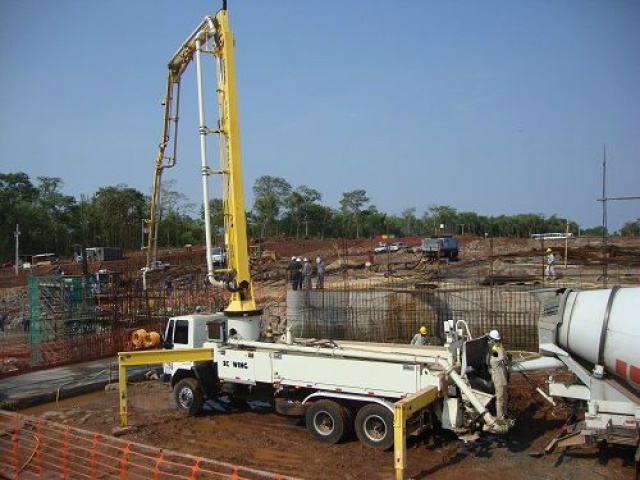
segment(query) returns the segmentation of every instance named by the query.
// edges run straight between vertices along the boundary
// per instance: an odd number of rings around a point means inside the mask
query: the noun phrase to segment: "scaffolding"
[[[88,335],[98,333],[102,330],[96,315],[95,287],[89,277],[79,276],[54,276],[42,277],[30,276],[28,283],[29,309],[29,323],[28,328],[31,347],[31,366],[40,366],[45,359],[45,363],[61,363],[55,360],[65,354],[63,343],[68,343],[69,338],[78,335]]]

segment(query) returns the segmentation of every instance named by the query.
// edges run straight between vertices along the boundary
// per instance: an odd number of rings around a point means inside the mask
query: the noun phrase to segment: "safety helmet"
[[[316,263],[318,263],[318,265],[321,261],[321,257],[317,257],[316,259]]]
[[[546,252],[549,253],[551,253],[553,250],[551,248],[547,248]]]
[[[293,255],[291,258],[292,261],[295,261],[296,259],[295,255],[294,257]]]
[[[421,326],[420,329],[420,334],[424,335],[427,334],[427,328],[425,326]]]
[[[496,330],[495,329],[490,331],[489,336],[490,339],[496,341],[500,341],[501,339],[500,333]]]
[[[306,256],[304,259],[305,262],[308,262],[308,258]]]
[[[300,262],[302,260],[300,259],[302,258],[298,257],[297,256],[296,261]]]

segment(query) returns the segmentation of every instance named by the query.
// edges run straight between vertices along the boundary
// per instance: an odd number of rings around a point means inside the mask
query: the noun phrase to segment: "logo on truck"
[[[243,362],[233,361],[224,360],[223,363],[223,367],[228,367],[244,369],[248,369],[249,367],[247,362]]]

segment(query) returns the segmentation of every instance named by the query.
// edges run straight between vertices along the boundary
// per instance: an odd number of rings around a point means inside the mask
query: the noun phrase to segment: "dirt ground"
[[[130,390],[130,423],[137,428],[123,437],[131,440],[228,462],[308,479],[344,478],[393,479],[393,453],[373,450],[364,446],[354,437],[339,445],[327,445],[314,440],[306,431],[303,420],[276,415],[266,404],[256,404],[240,409],[228,409],[223,399],[202,416],[186,417],[175,410],[169,386],[156,382],[133,385]],[[529,454],[543,448],[563,423],[566,413],[564,408],[552,408],[515,378],[511,389],[510,410],[518,412],[516,427],[505,437],[489,436],[467,444],[444,431],[409,439],[407,478],[462,479],[477,479],[481,475],[489,475],[493,478],[551,479],[556,478],[581,480],[591,478],[618,479],[633,478],[633,450],[626,448],[612,448],[597,450],[577,450],[541,458],[532,458]],[[117,426],[117,394],[113,391],[90,394],[24,410],[25,414],[41,415],[45,418],[108,434]]]

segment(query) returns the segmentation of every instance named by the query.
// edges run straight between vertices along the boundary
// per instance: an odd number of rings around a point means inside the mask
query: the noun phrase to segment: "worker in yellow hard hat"
[[[426,326],[421,326],[418,333],[415,334],[411,341],[411,345],[415,345],[422,346],[430,345],[430,338],[428,335],[428,330]]]
[[[556,280],[555,267],[555,259],[552,248],[547,248],[546,253],[547,253],[546,258],[546,264],[545,275],[552,280]]]

